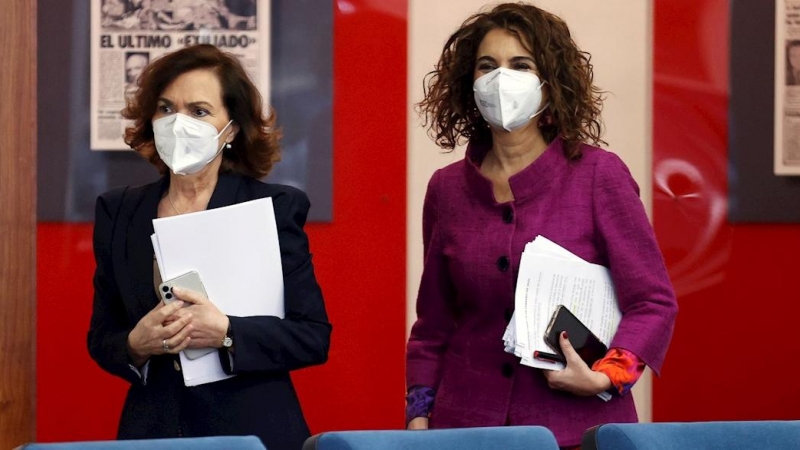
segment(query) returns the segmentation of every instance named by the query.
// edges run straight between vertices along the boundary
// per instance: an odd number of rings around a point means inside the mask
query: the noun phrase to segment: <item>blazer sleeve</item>
[[[87,340],[88,349],[91,356],[101,368],[132,383],[143,383],[141,378],[131,364],[127,349],[127,339],[131,329],[119,290],[114,278],[111,250],[114,229],[125,190],[115,190],[101,196],[96,200],[95,221],[93,235],[93,244],[96,267],[93,280],[94,290],[93,308]]]
[[[423,209],[423,229],[424,265],[416,305],[417,319],[411,330],[407,347],[406,376],[407,387],[424,386],[436,389],[440,380],[442,360],[451,336],[457,327],[453,307],[455,299],[455,290],[449,275],[440,232],[440,172],[437,171],[430,180],[425,197]]]
[[[303,229],[310,206],[307,196],[301,191],[290,188],[272,197],[278,230],[284,280],[285,319],[272,316],[230,317],[234,346],[233,362],[229,357],[226,350],[221,349],[219,354],[223,369],[227,374],[263,371],[289,371],[327,362],[332,327],[328,320],[321,289],[316,280],[307,236]]]
[[[622,320],[610,346],[625,349],[633,353],[658,374],[661,368],[672,335],[678,307],[674,292],[659,248],[639,195],[639,190],[628,169],[618,156],[605,152],[606,157],[599,159],[595,169],[593,190],[596,226],[600,237],[600,248],[606,253],[622,316]]]

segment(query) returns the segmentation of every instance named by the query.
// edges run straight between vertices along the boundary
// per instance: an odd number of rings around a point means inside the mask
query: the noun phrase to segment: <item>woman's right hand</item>
[[[183,305],[183,301],[175,301],[167,305],[160,302],[146,315],[138,322],[128,336],[128,351],[134,364],[138,368],[144,365],[151,356],[168,353],[176,354],[187,347],[191,341],[190,334],[193,328],[191,324],[192,316],[188,314],[167,324],[167,319],[173,316]],[[166,342],[167,349],[163,348]]]
[[[429,419],[426,417],[416,417],[409,422],[407,429],[410,430],[424,430],[428,429]]]

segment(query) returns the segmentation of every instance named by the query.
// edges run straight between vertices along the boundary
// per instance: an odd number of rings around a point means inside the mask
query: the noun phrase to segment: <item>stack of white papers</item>
[[[604,344],[609,345],[617,329],[621,316],[609,271],[606,267],[588,262],[542,236],[538,236],[526,245],[521,260],[515,295],[515,310],[503,336],[505,351],[520,357],[522,364],[540,369],[559,370],[565,369],[562,363],[545,361],[533,358],[534,351],[554,353],[544,340],[545,330],[557,306],[564,305],[594,333]]]
[[[225,207],[153,220],[155,233],[151,237],[162,280],[167,280],[191,271],[198,272],[210,300],[226,315],[239,316],[270,316],[284,317],[284,290],[282,268],[276,222],[271,198],[264,198]],[[229,378],[222,369],[217,351],[190,361],[181,351],[182,372],[186,386],[193,386]]]

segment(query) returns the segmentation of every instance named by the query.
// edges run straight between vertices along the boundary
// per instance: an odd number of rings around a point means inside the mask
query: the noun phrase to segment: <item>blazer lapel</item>
[[[244,190],[243,177],[231,174],[219,174],[217,184],[207,207],[207,209],[213,209],[221,207],[228,206],[247,200]]]
[[[141,315],[147,314],[159,301],[154,286],[154,251],[152,245],[151,236],[154,232],[152,221],[157,217],[158,205],[163,194],[169,186],[169,177],[165,176],[161,180],[148,186],[143,193],[143,198],[132,214],[128,229],[126,246],[129,269],[131,276],[130,292],[133,297]]]

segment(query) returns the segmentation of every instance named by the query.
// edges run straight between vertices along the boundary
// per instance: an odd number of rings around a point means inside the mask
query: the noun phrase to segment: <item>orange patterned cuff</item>
[[[627,350],[619,348],[610,348],[605,357],[592,364],[592,370],[604,373],[610,379],[613,386],[620,395],[627,393],[638,380],[644,371],[646,366],[636,355]]]

